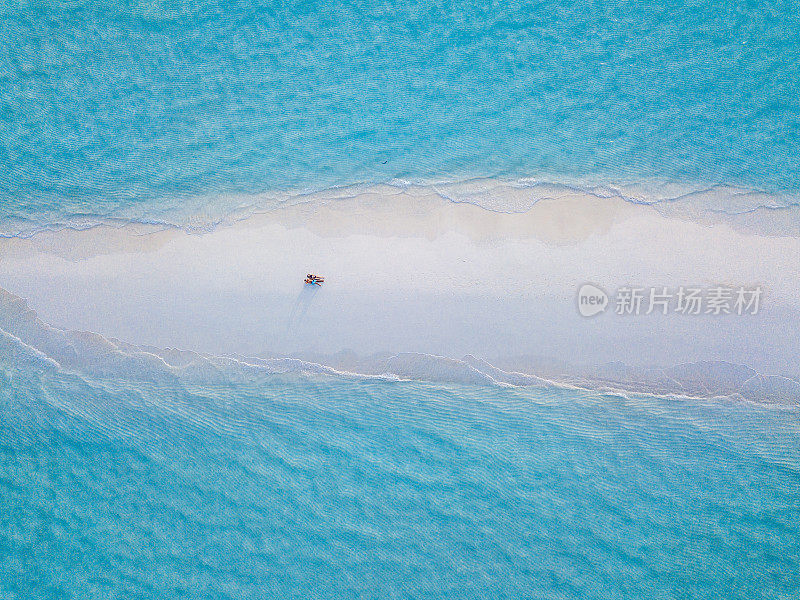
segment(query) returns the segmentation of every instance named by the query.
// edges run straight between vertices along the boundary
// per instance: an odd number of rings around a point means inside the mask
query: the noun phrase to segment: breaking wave
[[[492,212],[505,213],[525,213],[540,201],[582,197],[588,200],[618,200],[635,205],[650,207],[666,215],[706,222],[725,220],[748,226],[759,234],[800,235],[796,212],[800,206],[800,194],[792,192],[781,193],[724,185],[691,186],[666,182],[624,183],[616,184],[586,182],[546,181],[530,178],[507,180],[492,178],[477,178],[461,181],[420,182],[395,180],[386,183],[340,186],[311,192],[289,191],[260,194],[248,194],[187,198],[172,202],[152,201],[146,205],[118,206],[109,211],[72,213],[64,210],[28,212],[22,208],[6,208],[0,215],[0,237],[29,237],[43,231],[70,229],[82,230],[100,226],[121,227],[134,224],[175,228],[192,233],[203,233],[263,213],[307,203],[327,204],[376,193],[387,198],[401,194],[413,196],[432,195],[456,204],[471,204]]]
[[[800,382],[792,378],[762,374],[749,367],[722,362],[703,362],[658,369],[633,368],[619,363],[583,367],[546,377],[510,369],[506,370],[472,355],[458,359],[421,353],[382,354],[343,361],[341,356],[336,355],[309,360],[285,356],[253,357],[234,355],[215,355],[185,350],[136,345],[90,332],[66,330],[54,327],[41,320],[24,299],[0,289],[0,345],[4,362],[47,371],[62,370],[84,374],[94,378],[183,383],[197,385],[251,383],[278,375],[323,376],[354,380],[386,381],[413,380],[437,383],[486,386],[575,387],[623,393],[630,392],[671,396],[736,398],[765,403],[800,404]]]

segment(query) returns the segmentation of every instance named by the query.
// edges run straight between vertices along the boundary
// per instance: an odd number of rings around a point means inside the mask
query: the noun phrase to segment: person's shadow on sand
[[[295,333],[302,328],[306,316],[316,296],[320,290],[320,286],[305,284],[295,300],[292,307],[287,321],[287,325],[284,337],[284,342],[288,342],[290,335]]]

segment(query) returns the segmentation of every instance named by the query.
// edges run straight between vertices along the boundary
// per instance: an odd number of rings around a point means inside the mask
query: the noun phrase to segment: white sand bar
[[[668,365],[701,360],[731,361],[769,373],[798,377],[797,350],[800,346],[800,239],[791,234],[766,236],[742,226],[742,220],[693,220],[615,198],[604,199],[575,192],[525,205],[524,198],[510,198],[509,205],[522,212],[498,213],[470,203],[448,201],[427,188],[373,188],[337,198],[316,199],[260,214],[203,234],[143,225],[108,226],[40,233],[26,239],[0,239],[0,287],[27,299],[43,320],[62,328],[87,330],[135,343],[219,353],[258,355],[336,352],[350,348],[360,354],[383,352],[419,352],[458,357],[468,352],[482,358],[545,357],[572,364],[620,361],[630,365]],[[708,288],[719,285],[763,287],[762,305],[757,315],[688,316],[680,314],[614,315],[614,295],[620,286],[667,287],[674,293],[680,286]],[[577,314],[577,288],[590,281],[607,291],[612,302],[605,312],[589,319]],[[304,286],[303,278],[308,271],[326,276],[321,288]]]

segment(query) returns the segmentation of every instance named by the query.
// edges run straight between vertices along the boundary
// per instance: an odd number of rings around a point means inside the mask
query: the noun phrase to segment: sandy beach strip
[[[59,327],[91,331],[135,343],[219,353],[255,354],[421,352],[456,357],[469,353],[486,358],[537,356],[581,364],[621,361],[629,365],[670,365],[699,360],[723,360],[796,376],[792,349],[800,346],[797,291],[800,287],[800,239],[792,235],[765,236],[735,220],[692,219],[614,197],[561,192],[526,203],[524,196],[509,196],[503,211],[447,198],[439,189],[412,187],[407,190],[379,186],[332,196],[312,197],[199,234],[158,225],[110,224],[82,230],[68,229],[0,240],[0,286],[26,299],[44,320]],[[576,306],[577,290],[589,281],[611,294],[620,288],[747,286],[764,288],[763,304],[757,315],[616,315],[613,306],[591,319],[580,316]],[[309,271],[326,276],[325,285],[310,290],[302,281]]]

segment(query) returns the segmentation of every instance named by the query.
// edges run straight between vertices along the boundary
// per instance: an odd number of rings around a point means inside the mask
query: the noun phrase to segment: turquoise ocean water
[[[797,410],[732,402],[618,396],[555,388],[535,390],[289,376],[207,385],[94,377],[27,359],[3,336],[0,357],[0,598],[742,598],[800,597],[800,427]],[[620,2],[448,3],[200,2],[4,2],[0,11],[0,233],[11,236],[66,223],[89,224],[103,217],[182,223],[188,218],[212,219],[260,195],[364,183],[453,181],[477,177],[526,178],[558,182],[670,182],[691,185],[736,185],[783,195],[800,189],[800,10],[791,2]]]
[[[576,182],[669,181],[702,185],[729,184],[770,191],[800,190],[800,12],[793,2],[565,2],[300,2],[272,3],[203,1],[195,2],[3,2],[0,59],[0,212],[6,235],[69,219],[107,215],[180,223],[185,213],[220,213],[238,204],[231,196],[307,190],[377,181],[435,181],[490,176]]]
[[[742,403],[633,397],[555,389],[531,390],[272,376],[250,384],[201,386],[98,380],[29,365],[3,364],[0,370],[0,591],[4,598],[559,598],[568,599],[715,598],[723,599],[796,598],[800,587],[798,501],[800,485],[800,424],[798,411]]]

